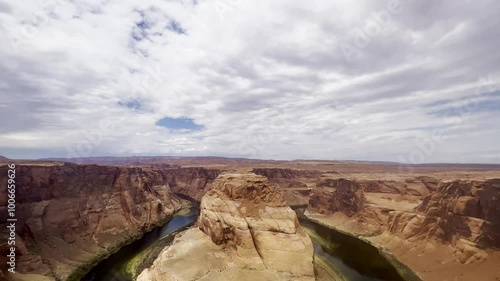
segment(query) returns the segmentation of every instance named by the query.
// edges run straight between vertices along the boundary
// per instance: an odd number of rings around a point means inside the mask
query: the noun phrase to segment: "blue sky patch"
[[[440,115],[453,116],[460,115],[466,112],[496,111],[500,111],[500,100],[486,100],[478,101],[474,98],[480,97],[482,98],[486,97],[487,98],[500,96],[500,91],[495,91],[493,92],[488,92],[480,94],[476,96],[469,96],[454,100],[447,99],[438,101],[424,105],[423,107],[431,109],[428,113],[430,115]],[[447,108],[442,109],[434,110],[432,108],[437,106],[450,104],[457,101],[462,103],[457,105],[451,106]]]
[[[196,124],[192,119],[184,117],[178,118],[165,117],[154,123],[158,126],[160,126],[173,130],[182,130],[199,131],[204,129],[204,126]]]
[[[175,21],[176,20],[171,20],[168,26],[167,25],[167,29],[178,34],[186,34],[186,30],[183,28],[182,27],[179,22]]]
[[[132,38],[137,41],[140,41],[147,37],[147,29],[151,28],[150,27],[148,23],[143,20],[142,20],[138,23],[136,23],[136,25],[132,32]]]

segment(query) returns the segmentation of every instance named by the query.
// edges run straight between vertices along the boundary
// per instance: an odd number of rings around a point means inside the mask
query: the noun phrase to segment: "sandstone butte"
[[[138,281],[197,280],[316,280],[313,265],[313,246],[309,237],[301,227],[295,213],[287,204],[280,192],[270,184],[267,178],[250,173],[228,173],[221,175],[212,183],[211,187],[201,200],[200,213],[196,228],[190,229],[162,252],[152,266],[139,275]]]

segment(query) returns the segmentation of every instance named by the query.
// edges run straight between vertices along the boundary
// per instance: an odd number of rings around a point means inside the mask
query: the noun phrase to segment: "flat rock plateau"
[[[59,159],[32,161],[4,160],[0,165],[0,227],[6,229],[7,190],[6,163],[16,163],[17,217],[17,273],[8,275],[5,268],[8,245],[0,244],[1,280],[77,280],[96,263],[155,227],[165,223],[184,205],[182,198],[190,198],[200,203],[200,215],[195,226],[177,236],[172,244],[163,249],[153,265],[139,275],[138,280],[315,280],[311,242],[298,223],[296,215],[289,207],[303,208],[310,219],[368,242],[405,264],[424,280],[475,280],[500,281],[500,165],[462,165],[442,164],[410,166],[381,162],[327,161],[272,161],[207,157],[141,157],[119,158],[100,157],[64,160],[76,163],[64,163]],[[1,241],[6,241],[7,233],[2,232]]]

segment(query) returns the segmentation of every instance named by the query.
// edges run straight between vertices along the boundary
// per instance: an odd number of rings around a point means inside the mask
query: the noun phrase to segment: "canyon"
[[[409,169],[390,163],[323,161],[275,161],[214,158],[146,159],[89,159],[83,164],[59,162],[55,159],[40,161],[17,161],[17,214],[16,245],[18,274],[6,274],[2,266],[3,278],[10,280],[78,280],[97,263],[123,246],[137,239],[147,232],[169,221],[175,213],[188,203],[185,199],[200,203],[200,214],[194,226],[176,236],[172,244],[164,248],[153,263],[137,277],[142,281],[170,280],[165,276],[175,275],[176,280],[214,280],[218,278],[245,279],[261,274],[263,280],[319,280],[316,261],[312,253],[311,241],[302,229],[291,207],[304,209],[304,215],[313,221],[361,240],[374,246],[389,259],[393,259],[407,266],[423,280],[500,280],[500,198],[500,167],[493,165],[419,165]],[[0,213],[5,223],[6,193],[6,166],[0,165]],[[190,266],[190,270],[164,271],[174,265]],[[8,246],[0,244],[1,260]],[[199,249],[205,249],[206,255],[200,255]]]
[[[124,245],[141,237],[143,233],[167,222],[183,205],[183,200],[174,194],[175,191],[191,194],[203,190],[219,171],[194,168],[185,169],[157,170],[146,168],[115,166],[81,165],[66,163],[32,163],[27,165],[18,164],[16,182],[17,213],[16,240],[18,274],[14,274],[16,279],[33,280],[79,280],[82,275],[98,262]],[[7,218],[6,214],[7,196],[6,192],[7,178],[3,176],[0,180],[2,185],[0,202],[2,229],[6,227]],[[1,244],[2,259],[9,248],[8,244]],[[6,174],[7,166],[0,166],[0,173]],[[186,192],[185,186],[189,186],[189,192]],[[1,260],[3,266],[7,261]],[[6,237],[2,237],[2,241],[6,241]]]
[[[393,254],[399,260],[408,265],[425,280],[437,280],[449,278],[453,280],[471,280],[479,276],[484,280],[500,280],[500,271],[496,266],[499,256],[500,232],[498,226],[500,221],[499,210],[500,180],[495,173],[479,173],[464,174],[444,174],[395,176],[367,175],[329,176],[318,181],[317,187],[310,196],[307,215],[316,221],[356,236],[369,242],[386,252]],[[476,271],[478,266],[487,270]]]
[[[137,279],[143,281],[178,280],[300,280],[308,281],[315,280],[312,243],[309,237],[301,227],[294,211],[288,206],[279,191],[270,185],[266,178],[250,173],[230,173],[220,175],[212,184],[210,189],[202,198],[197,226],[184,234],[171,246],[162,252],[151,268],[147,269]]]

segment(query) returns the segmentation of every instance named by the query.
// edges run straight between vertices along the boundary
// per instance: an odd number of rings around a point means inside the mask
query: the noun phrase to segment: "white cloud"
[[[385,160],[399,161],[420,148],[414,142],[425,141],[437,130],[446,137],[424,160],[428,162],[500,162],[500,149],[494,145],[500,134],[498,127],[499,95],[477,95],[500,89],[500,77],[497,29],[500,20],[495,14],[500,4],[492,0],[479,3],[447,1],[400,1],[401,13],[392,13],[390,23],[383,23],[383,32],[373,35],[350,61],[345,58],[341,48],[342,43],[355,44],[356,37],[375,16],[395,1],[307,1],[196,1],[166,1],[154,0],[132,1],[81,1],[51,0],[41,4],[35,1],[10,1],[0,5],[0,34],[9,40],[0,41],[0,105],[1,111],[0,154],[12,157],[84,156],[105,155],[215,155],[286,159],[307,158]],[[156,126],[154,122],[166,116],[174,118],[187,117],[206,128],[200,132],[173,131]],[[472,111],[463,107],[462,101],[474,99],[480,106]],[[482,78],[489,82],[484,85],[477,82]],[[449,110],[459,113],[450,116]]]

